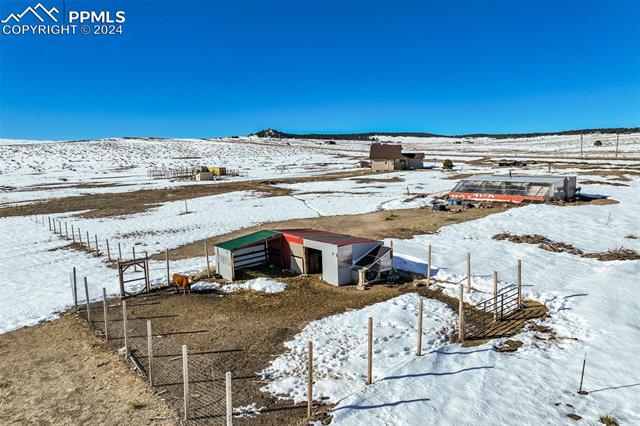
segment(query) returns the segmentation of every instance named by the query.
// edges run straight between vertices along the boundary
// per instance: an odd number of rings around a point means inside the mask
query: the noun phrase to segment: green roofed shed
[[[282,233],[268,230],[262,230],[216,244],[214,248],[216,256],[216,267],[217,273],[227,280],[235,280],[236,270],[255,267],[268,264],[276,264],[281,266],[282,250]]]
[[[241,248],[249,246],[263,241],[272,238],[282,235],[281,233],[267,230],[262,230],[252,233],[216,244],[216,247],[219,247],[223,249],[232,251]]]

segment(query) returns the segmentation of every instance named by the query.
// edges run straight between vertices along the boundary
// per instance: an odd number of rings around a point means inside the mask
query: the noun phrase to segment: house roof
[[[229,240],[216,244],[216,246],[227,250],[233,250],[253,245],[260,242],[282,235],[281,233],[268,230],[261,230],[240,237]]]
[[[374,160],[403,159],[420,159],[420,160],[424,158],[424,153],[402,153],[402,145],[398,144],[387,144],[373,143],[370,147],[370,159]]]
[[[370,148],[370,159],[396,159],[402,157],[402,146],[398,144],[385,144],[373,143]]]
[[[277,231],[285,235],[285,237],[292,236],[307,240],[325,243],[340,246],[362,243],[379,243],[379,241],[365,238],[319,230],[311,229],[282,229]]]

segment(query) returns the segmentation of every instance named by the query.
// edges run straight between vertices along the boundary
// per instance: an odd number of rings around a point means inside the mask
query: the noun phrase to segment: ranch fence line
[[[184,166],[180,167],[171,167],[153,168],[147,170],[147,177],[154,179],[184,179],[189,180],[195,178],[196,174],[202,171],[202,166]],[[238,176],[246,176],[247,172],[242,172],[238,169],[229,168],[225,168],[225,173],[222,175],[214,175],[212,180],[224,179],[225,176],[229,176],[233,177]]]
[[[220,371],[210,353],[190,352],[187,346],[169,342],[163,336],[180,333],[168,333],[155,329],[151,318],[136,318],[127,309],[145,303],[150,296],[141,295],[135,298],[127,298],[127,293],[121,293],[120,299],[108,299],[105,287],[100,294],[85,276],[81,282],[77,271],[75,267],[70,273],[70,282],[75,311],[95,334],[105,340],[114,350],[119,351],[148,382],[153,391],[178,412],[184,424],[222,424],[231,425],[234,419],[232,373]],[[497,271],[493,273],[493,296],[476,304],[464,303],[464,290],[472,291],[471,258],[467,255],[467,276],[457,283],[459,290],[459,307],[458,342],[482,337],[482,333],[509,317],[522,308],[522,261],[517,261],[517,284],[498,289]],[[367,368],[362,374],[364,386],[374,384],[395,369],[395,365],[382,373],[382,377],[375,380],[373,376],[375,329],[373,318],[369,316],[366,329],[367,337]],[[307,417],[314,418],[313,385],[314,381],[313,344],[310,340],[307,351],[307,367],[302,378],[307,385]],[[422,356],[423,321],[429,319],[424,317],[422,296],[418,308],[415,356]],[[71,239],[66,232],[69,228],[67,224],[48,217],[49,230],[64,238]],[[149,290],[165,289],[171,285],[168,249],[165,253],[167,281],[166,285],[149,287]],[[431,277],[431,263],[432,247],[428,245],[428,273],[424,281],[428,287],[431,282],[440,282]],[[121,248],[118,243],[118,263],[123,262]],[[39,222],[37,216],[33,220],[47,226],[43,216]],[[206,243],[204,256],[208,264],[208,247]],[[90,238],[85,238],[87,250],[90,250]],[[131,250],[135,261],[135,245]],[[96,246],[96,256],[101,254]],[[361,391],[361,386],[351,394]],[[145,252],[144,261],[149,262]]]
[[[86,321],[89,329],[127,359],[140,376],[145,378],[152,391],[161,398],[178,413],[183,423],[190,425],[230,425],[228,409],[233,414],[231,373],[220,371],[209,353],[201,352],[190,352],[188,347],[167,341],[165,337],[175,333],[164,333],[160,330],[156,330],[151,319],[134,317],[129,311],[130,307],[149,302],[143,298],[117,301],[106,297],[106,290],[102,289],[102,301],[90,301],[95,297],[85,283],[83,297],[78,300],[76,311],[79,316]],[[79,291],[73,290],[74,296]]]

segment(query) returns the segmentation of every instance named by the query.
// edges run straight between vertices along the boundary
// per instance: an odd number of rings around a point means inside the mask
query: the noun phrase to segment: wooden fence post
[[[73,267],[73,289],[74,301],[75,311],[78,312],[78,304],[77,285],[77,276],[76,269],[77,268]]]
[[[78,226],[78,234],[79,240],[79,244],[82,245],[82,238],[81,238],[82,236],[80,228]]]
[[[148,371],[149,383],[150,387],[153,387],[153,380],[152,376],[153,364],[153,348],[152,331],[152,327],[151,320],[147,320],[147,339],[148,361]]]
[[[122,243],[118,242],[118,260],[121,261],[122,261],[122,259],[121,244]]]
[[[110,240],[106,239],[106,247],[108,260],[110,263],[111,259],[110,250],[109,241]]]
[[[420,297],[419,307],[418,318],[418,328],[417,343],[416,354],[417,356],[421,356],[422,341],[422,337],[423,315],[423,299],[424,298]]]
[[[471,281],[472,283],[471,274],[471,256],[469,252],[467,255],[467,276],[468,274],[467,281],[467,291],[470,292],[471,290]]]
[[[135,245],[132,245],[132,254],[134,262],[136,260]],[[137,272],[137,266],[138,265],[134,264],[134,272]]]
[[[108,312],[108,305],[107,300],[106,289],[102,287],[103,301],[103,308],[104,322],[105,340],[109,340],[108,333],[108,323],[109,319]]]
[[[497,319],[498,315],[498,275],[497,271],[493,271],[493,292],[494,314],[494,320]]]
[[[90,232],[86,231],[86,238],[87,250],[89,251],[91,250],[90,243],[90,238],[89,233]]]
[[[372,382],[372,356],[373,338],[372,334],[373,330],[373,318],[369,316],[368,321],[368,347],[367,351],[368,359],[367,382],[369,386]]]
[[[226,426],[232,426],[233,417],[232,394],[232,376],[231,372],[227,372],[225,376],[226,392],[225,390],[226,398]]]
[[[126,300],[122,300],[121,305],[122,305],[123,325],[124,346],[125,350],[125,359],[129,358],[128,334],[127,329],[127,315]]]
[[[149,265],[149,259],[148,254],[145,250],[144,266],[145,282],[145,290],[148,294],[151,290],[150,284]]]
[[[189,213],[187,204],[187,200],[184,200],[185,208],[185,213]]]
[[[188,409],[189,389],[188,366],[188,356],[187,345],[182,345],[182,352],[183,374],[183,395],[184,401],[183,399],[184,409],[184,420],[188,420]]]
[[[431,282],[431,266],[432,250],[432,246],[430,245],[428,245],[428,252],[427,277],[427,287],[429,287]]]
[[[464,304],[463,300],[464,294],[464,286],[460,283],[459,292],[459,330],[458,337],[461,342],[464,342],[465,332]]]
[[[307,417],[310,418],[312,417],[313,397],[313,345],[312,341],[308,341],[308,373],[307,396]]]
[[[517,299],[518,307],[519,309],[522,305],[522,278],[521,259],[517,259]]]
[[[68,228],[66,220],[65,223],[65,239],[69,240]]]
[[[96,255],[100,256],[97,234],[94,234],[95,240],[95,245]]]
[[[52,218],[48,217],[48,227],[50,232],[52,229],[51,223],[51,219]]]
[[[206,239],[205,238],[204,245],[205,254],[207,269],[207,277],[209,278],[211,277],[210,268],[209,255],[208,248],[208,244]]]
[[[74,226],[72,223],[71,227],[71,231],[73,243],[75,243],[76,242]]]
[[[169,287],[171,286],[170,269],[169,260],[169,251],[167,248],[165,251],[166,268],[167,284],[168,288]]]
[[[86,305],[87,315],[87,320],[90,325],[91,323],[91,313],[89,295],[89,294],[87,278],[85,275],[84,280],[85,295],[86,301],[85,300]]]

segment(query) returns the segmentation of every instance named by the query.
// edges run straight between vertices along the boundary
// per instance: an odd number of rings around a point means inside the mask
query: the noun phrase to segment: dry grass
[[[619,426],[619,422],[617,420],[613,415],[609,413],[610,414],[604,414],[599,416],[598,421],[600,423],[601,423],[606,426]]]

